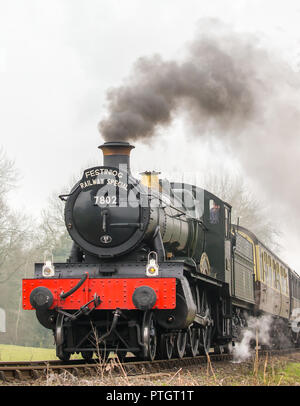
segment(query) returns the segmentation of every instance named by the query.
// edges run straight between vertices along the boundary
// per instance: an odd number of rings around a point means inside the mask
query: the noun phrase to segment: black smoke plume
[[[157,55],[149,58],[143,57],[137,61],[129,78],[119,87],[111,89],[107,93],[108,113],[99,123],[99,130],[106,141],[119,140],[147,142],[158,135],[161,127],[168,126],[176,116],[183,116],[187,124],[187,134],[198,137],[208,135],[222,139],[226,135],[226,144],[239,159],[248,175],[257,181],[273,202],[284,203],[287,210],[295,212],[295,199],[299,206],[300,192],[298,163],[300,156],[300,86],[299,73],[289,65],[273,50],[264,48],[258,35],[252,35],[238,32],[217,20],[202,20],[195,39],[186,46],[186,56],[169,62]],[[300,225],[300,217],[297,212],[292,223]]]
[[[100,122],[99,129],[105,140],[135,140],[146,139],[155,135],[160,126],[166,126],[172,121],[173,117],[181,111],[187,113],[194,124],[203,132],[216,129],[224,131],[240,128],[243,122],[252,116],[255,105],[255,97],[253,97],[255,74],[249,65],[248,61],[254,51],[252,47],[240,40],[227,33],[227,37],[219,38],[215,33],[209,32],[213,25],[219,32],[221,23],[210,21],[204,23],[198,38],[188,46],[188,54],[184,61],[164,61],[158,54],[150,58],[142,57],[136,63],[131,76],[122,86],[109,90],[107,95],[109,115]]]

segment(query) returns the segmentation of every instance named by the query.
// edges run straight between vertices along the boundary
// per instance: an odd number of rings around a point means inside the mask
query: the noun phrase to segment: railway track
[[[213,362],[220,361],[228,361],[233,359],[232,354],[209,354],[209,359],[207,356],[187,357],[180,359],[145,361],[134,361],[135,357],[127,358],[124,362],[120,363],[117,358],[111,358],[103,364],[99,359],[94,359],[89,361],[83,360],[72,360],[65,362],[57,360],[22,362],[0,362],[0,381],[7,382],[37,379],[44,377],[51,373],[61,373],[68,372],[74,376],[94,376],[99,370],[104,369],[109,365],[109,368],[112,373],[120,373],[121,367],[128,376],[146,374],[169,371],[180,368],[203,364],[209,361]],[[281,350],[259,350],[259,356],[268,354],[270,356],[279,355],[283,355],[287,353],[299,352],[299,349],[292,348]]]

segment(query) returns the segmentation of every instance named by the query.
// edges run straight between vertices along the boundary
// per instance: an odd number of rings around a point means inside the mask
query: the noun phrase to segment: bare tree
[[[65,261],[69,255],[72,243],[71,239],[66,228],[64,217],[64,209],[65,203],[60,200],[58,196],[61,194],[68,194],[81,177],[84,169],[98,165],[97,163],[89,161],[72,175],[68,183],[63,190],[57,191],[53,191],[49,197],[47,207],[42,210],[41,215],[41,222],[38,227],[40,238],[38,246],[39,250],[40,260],[44,259],[44,254],[53,254],[54,261]]]
[[[53,255],[54,261],[65,261],[69,255],[72,242],[65,225],[64,216],[64,204],[58,197],[58,193],[53,192],[48,200],[48,206],[42,210],[41,217],[42,217],[40,225],[38,227],[39,233],[41,237],[38,245],[38,249],[40,260],[44,260],[44,257],[48,255]]]
[[[268,205],[253,192],[250,187],[242,176],[237,174],[233,174],[223,168],[223,169],[216,172],[206,172],[203,182],[203,186],[217,196],[228,203],[232,206],[232,223],[236,223],[239,218],[239,224],[251,231],[264,243],[273,250],[277,250],[280,248],[278,240],[280,233],[279,226],[270,214]]]
[[[10,160],[7,156],[3,148],[4,147],[0,147],[0,198],[3,199],[6,195],[8,191],[15,187],[16,181],[15,181],[17,173],[14,161]]]
[[[15,212],[10,208],[7,202],[8,194],[15,186],[16,171],[15,169],[14,162],[8,159],[2,148],[0,151],[0,283],[4,283],[16,272],[21,269],[22,265],[26,262],[26,251],[31,239],[31,223],[26,215]]]

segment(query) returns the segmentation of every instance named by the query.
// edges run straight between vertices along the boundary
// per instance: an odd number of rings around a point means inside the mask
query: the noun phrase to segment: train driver
[[[213,200],[212,202],[212,206],[210,210],[210,223],[213,224],[218,224],[219,222],[219,215],[220,205],[219,205]]]

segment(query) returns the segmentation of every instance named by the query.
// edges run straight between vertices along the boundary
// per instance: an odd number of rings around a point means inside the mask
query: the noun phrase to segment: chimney
[[[131,145],[127,142],[106,142],[99,146],[103,153],[103,166],[113,167],[127,171],[130,175],[130,154],[131,150],[136,147]],[[119,166],[122,165],[122,167]]]

